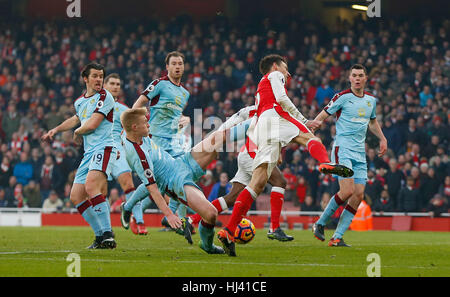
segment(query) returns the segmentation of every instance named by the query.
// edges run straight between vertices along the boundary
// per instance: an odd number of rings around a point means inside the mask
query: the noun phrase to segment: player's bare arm
[[[148,104],[149,100],[146,96],[142,95],[139,96],[139,97],[133,105],[132,107],[133,109],[135,108],[146,107]]]
[[[181,227],[182,225],[180,218],[173,213],[168,206],[167,202],[166,201],[159,191],[158,187],[157,186],[155,182],[154,184],[148,185],[147,188],[149,192],[150,195],[157,206],[168,220],[169,224],[172,228],[177,229]]]
[[[378,156],[382,156],[386,153],[387,149],[387,140],[384,135],[378,122],[376,118],[375,119],[371,119],[369,123],[369,130],[380,140],[379,147],[379,151]]]
[[[105,117],[103,114],[97,112],[93,114],[92,115],[81,127],[78,128],[73,132],[77,135],[83,135],[88,134],[94,131],[101,123]]]
[[[50,130],[41,137],[42,142],[43,141],[47,141],[48,140],[52,141],[54,136],[58,133],[70,130],[74,128],[80,124],[80,122],[79,118],[75,115],[67,119],[62,123],[56,127]]]
[[[309,128],[313,131],[317,130],[322,125],[325,120],[329,115],[326,111],[322,110],[316,117],[313,121],[310,121],[309,120],[307,124],[308,128]],[[309,121],[310,122],[311,127],[309,126],[308,126]]]

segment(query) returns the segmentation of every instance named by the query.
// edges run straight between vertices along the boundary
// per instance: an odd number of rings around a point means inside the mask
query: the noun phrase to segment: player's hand
[[[322,123],[321,121],[315,120],[308,120],[306,124],[307,127],[313,132],[318,129],[319,129]]]
[[[80,145],[82,144],[83,140],[83,139],[82,135],[81,135],[74,133],[73,136],[73,140],[75,144]]]
[[[173,213],[168,216],[167,217],[168,222],[170,226],[174,229],[178,229],[182,227],[182,222],[180,218],[174,214]]]
[[[282,163],[283,159],[281,153],[280,153],[277,163],[277,165],[280,165]]]
[[[386,139],[382,139],[381,141],[380,139],[379,150],[378,156],[381,157],[386,153],[387,149],[387,141]]]
[[[44,134],[41,138],[42,141],[53,141],[54,136],[57,132],[55,127],[54,129],[49,130],[48,132]]]

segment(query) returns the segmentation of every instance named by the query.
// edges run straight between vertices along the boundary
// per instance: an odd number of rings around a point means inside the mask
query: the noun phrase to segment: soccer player
[[[175,215],[167,205],[161,193],[167,193],[174,199],[190,207],[202,217],[198,231],[201,239],[200,248],[210,254],[224,254],[223,248],[213,245],[214,233],[214,227],[217,216],[217,210],[206,198],[195,181],[204,175],[206,167],[216,158],[218,149],[222,146],[226,136],[225,131],[217,131],[195,146],[192,150],[177,158],[173,158],[169,153],[162,149],[148,136],[149,126],[146,108],[134,108],[124,112],[120,118],[127,137],[123,141],[129,165],[139,176],[156,204],[166,217],[171,228],[175,229],[186,228],[180,218]],[[133,205],[140,199],[133,195],[130,200],[123,204],[121,219],[123,226],[127,229]]]
[[[120,120],[120,116],[124,111],[128,109],[128,106],[118,101],[121,89],[121,82],[120,77],[116,72],[108,75],[105,79],[104,87],[111,93],[115,101],[114,105],[113,128],[112,132],[114,141],[118,152],[118,159],[113,164],[111,175],[113,178],[117,180],[125,194],[127,201],[131,197],[135,190],[135,189],[131,173],[131,169],[128,164],[126,159],[126,155],[122,145],[121,135],[122,127]],[[141,203],[137,203],[133,209],[133,215],[131,219],[131,229],[135,235],[147,235],[148,231],[145,226],[143,218],[143,213]]]
[[[90,63],[83,68],[81,75],[86,85],[86,92],[74,102],[76,114],[42,136],[42,140],[52,140],[55,134],[73,129],[81,124],[74,132],[74,139],[78,144],[84,143],[84,156],[77,170],[73,186],[70,195],[70,200],[77,208],[80,213],[93,229],[95,234],[95,240],[89,249],[104,248],[115,248],[116,246],[111,227],[109,206],[106,199],[107,193],[107,178],[111,171],[112,165],[117,155],[112,134],[112,130],[114,107],[114,99],[110,93],[103,88],[105,72],[103,65],[95,63]]]
[[[212,203],[217,209],[219,214],[228,208],[233,206],[238,196],[250,182],[252,174],[252,165],[256,150],[256,146],[249,138],[244,136],[245,139],[245,144],[241,149],[238,155],[238,170],[231,181],[232,187],[229,193],[212,201]],[[284,200],[284,196],[286,185],[286,181],[278,167],[275,167],[268,181],[272,186],[270,197],[271,211],[271,225],[267,235],[269,239],[275,239],[281,241],[291,241],[295,238],[286,234],[280,227],[279,220]],[[230,132],[230,135],[235,135],[234,140],[238,140],[241,136],[237,135],[242,128],[245,136],[247,130],[256,111],[256,107],[252,106],[247,108],[242,109],[240,113],[248,113],[250,118],[239,125],[234,126]],[[197,224],[201,218],[197,213],[190,217],[193,224]],[[247,112],[243,110],[248,109]]]
[[[280,156],[281,148],[292,142],[306,146],[311,156],[320,163],[319,170],[323,173],[332,173],[343,176],[350,176],[354,173],[348,168],[342,165],[330,163],[326,149],[319,139],[312,134],[308,127],[317,127],[317,121],[307,121],[288,97],[285,87],[285,83],[290,75],[288,69],[286,60],[278,55],[268,55],[261,60],[259,67],[263,77],[259,83],[255,100],[257,120],[253,132],[249,136],[258,148],[252,166],[253,171],[251,181],[239,195],[235,203],[231,217],[227,225],[218,232],[218,239],[222,242],[225,252],[230,256],[236,256],[234,238],[235,229],[250,208],[253,202],[263,190]]]
[[[364,90],[367,80],[367,71],[363,65],[356,64],[351,67],[349,77],[351,88],[336,94],[325,108],[317,115],[316,120],[321,124],[329,115],[336,114],[336,136],[332,151],[332,161],[353,169],[354,173],[353,177],[338,177],[340,189],[331,199],[318,221],[313,226],[312,231],[317,239],[325,241],[324,226],[340,205],[348,202],[341,214],[339,222],[334,234],[327,245],[332,246],[348,246],[343,239],[343,235],[350,225],[359,205],[363,198],[367,176],[367,168],[365,148],[366,133],[368,128],[379,140],[379,156],[384,155],[387,149],[387,141],[376,118],[376,98]]]
[[[190,95],[181,83],[181,80],[184,73],[184,66],[185,58],[183,54],[177,51],[174,51],[167,54],[165,59],[167,75],[153,81],[146,88],[133,105],[133,108],[146,107],[150,102],[150,115],[149,122],[150,126],[149,135],[156,144],[175,158],[183,155],[185,152],[183,148],[184,144],[182,140],[183,129],[189,122],[189,118],[182,115]],[[183,208],[177,200],[170,199],[169,206],[174,213],[179,207]],[[143,196],[149,195],[144,185],[140,185],[136,190],[136,195]],[[149,205],[150,200],[143,200],[143,210]],[[167,225],[166,219],[163,219],[163,224]],[[186,212],[181,211],[181,215]]]

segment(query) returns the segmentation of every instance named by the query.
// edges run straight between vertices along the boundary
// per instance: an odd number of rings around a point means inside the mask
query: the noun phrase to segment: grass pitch
[[[328,277],[367,276],[368,267],[373,260],[368,261],[368,255],[374,253],[379,255],[381,276],[388,277],[396,276],[409,277],[450,276],[450,233],[428,232],[404,232],[386,231],[356,232],[348,231],[345,236],[346,241],[352,248],[332,248],[314,238],[310,230],[300,231],[286,230],[286,233],[295,237],[293,242],[282,242],[266,239],[267,230],[258,229],[254,240],[246,245],[237,245],[237,257],[230,257],[226,255],[207,255],[198,246],[199,234],[193,235],[194,245],[189,245],[184,238],[172,232],[161,232],[156,228],[149,228],[149,236],[136,236],[129,231],[116,227],[114,230],[118,247],[114,250],[87,250],[93,239],[93,234],[88,227],[0,227],[0,276],[11,276],[15,277],[28,276],[66,276],[67,266],[72,263],[66,260],[70,253],[79,253],[81,266],[81,277],[129,277],[133,276],[170,277],[309,277],[313,276]],[[333,230],[326,230],[327,240],[332,234]],[[219,244],[217,238],[214,243]]]

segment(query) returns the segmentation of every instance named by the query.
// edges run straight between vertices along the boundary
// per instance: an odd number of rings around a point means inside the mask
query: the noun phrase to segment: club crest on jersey
[[[96,107],[98,108],[102,108],[104,104],[103,101],[98,101]]]
[[[360,117],[364,117],[365,115],[365,109],[363,108],[359,108],[358,110],[358,114]]]
[[[144,172],[145,177],[149,179],[153,177],[152,171],[150,169],[146,169]]]
[[[371,101],[367,101],[368,108],[369,107],[371,107],[372,106],[370,102]]]

